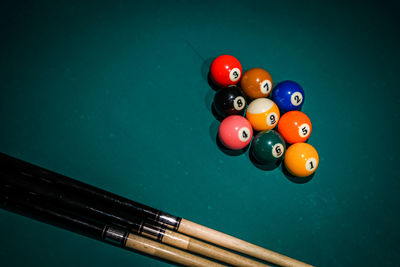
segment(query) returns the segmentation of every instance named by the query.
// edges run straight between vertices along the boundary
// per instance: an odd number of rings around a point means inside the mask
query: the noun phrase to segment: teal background
[[[369,3],[365,2],[237,1],[108,1],[101,2],[73,1],[10,1],[1,3],[0,14],[1,39],[0,50],[0,151],[124,196],[318,266],[397,266],[400,260],[399,205],[400,201],[399,144],[399,24],[397,8],[392,2]],[[315,146],[320,156],[320,166],[312,180],[303,184],[292,183],[279,168],[272,171],[261,171],[251,163],[247,153],[237,156],[226,155],[216,145],[215,136],[219,124],[210,111],[214,92],[206,82],[209,60],[221,54],[232,54],[240,60],[244,68],[263,67],[270,72],[275,83],[288,79],[298,81],[306,91],[304,110],[312,120],[313,128],[309,143]],[[1,266],[168,266],[164,262],[117,248],[1,210],[0,215],[0,252]]]

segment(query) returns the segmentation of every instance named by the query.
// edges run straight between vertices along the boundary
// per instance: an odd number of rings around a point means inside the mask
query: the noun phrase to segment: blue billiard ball
[[[305,98],[304,91],[301,86],[297,83],[293,81],[284,81],[276,85],[272,92],[272,99],[277,105],[281,111],[283,113],[296,110],[301,110]]]

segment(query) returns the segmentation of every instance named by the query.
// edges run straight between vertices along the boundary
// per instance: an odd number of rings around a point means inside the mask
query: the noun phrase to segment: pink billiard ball
[[[237,115],[231,115],[224,119],[221,123],[219,129],[218,135],[221,142],[226,148],[233,150],[239,150],[245,148],[250,142],[253,135],[253,130],[251,125],[249,121],[245,118],[241,116]]]

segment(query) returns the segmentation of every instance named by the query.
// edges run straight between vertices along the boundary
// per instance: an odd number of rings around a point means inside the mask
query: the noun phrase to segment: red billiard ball
[[[241,77],[242,71],[242,67],[239,61],[235,57],[228,55],[221,55],[216,58],[212,63],[210,69],[210,75],[213,81],[218,85],[222,87],[227,87],[231,85],[234,85],[238,83]]]
[[[221,123],[219,129],[218,135],[221,142],[226,148],[233,150],[239,150],[244,148],[250,143],[253,133],[252,127],[249,121],[245,118],[241,116],[237,115],[231,115],[224,119]]]

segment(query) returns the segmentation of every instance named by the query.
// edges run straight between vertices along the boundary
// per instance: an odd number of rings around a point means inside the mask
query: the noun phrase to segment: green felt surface
[[[1,41],[0,46],[0,151],[124,196],[318,266],[397,266],[400,260],[399,233],[400,174],[397,166],[399,159],[399,28],[397,7],[390,2],[371,3],[276,1],[192,1],[110,1],[102,3],[82,1],[11,1],[1,3],[0,14]],[[303,108],[314,124],[309,143],[315,146],[320,156],[320,166],[312,180],[303,184],[294,183],[285,176],[280,168],[270,171],[260,170],[252,164],[247,153],[231,157],[219,149],[215,140],[218,124],[210,111],[214,92],[207,83],[206,75],[210,60],[221,54],[232,54],[240,60],[244,68],[263,67],[270,72],[275,83],[289,79],[297,81],[305,88],[306,98]],[[164,262],[123,250],[4,211],[0,209],[0,266],[168,266]]]

